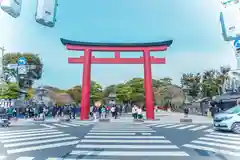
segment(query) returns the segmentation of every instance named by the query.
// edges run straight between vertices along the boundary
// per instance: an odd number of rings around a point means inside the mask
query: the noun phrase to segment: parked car
[[[238,105],[225,111],[219,113],[214,116],[214,130],[221,130],[232,131],[233,133],[240,134],[240,106]]]

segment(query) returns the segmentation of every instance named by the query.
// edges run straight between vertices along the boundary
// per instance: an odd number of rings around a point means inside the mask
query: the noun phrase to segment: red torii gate
[[[149,56],[151,51],[166,51],[168,47],[172,44],[172,40],[160,42],[142,43],[104,43],[82,42],[74,41],[61,38],[62,44],[66,46],[66,49],[71,50],[80,51],[84,51],[84,55],[77,58],[68,58],[68,63],[79,64],[83,64],[82,90],[81,111],[81,115],[80,120],[89,120],[90,102],[90,98],[91,64],[144,64],[144,81],[145,95],[146,115],[147,119],[154,120],[154,104],[152,86],[152,81],[151,64],[165,64],[166,62],[165,58],[157,58],[153,56]],[[93,51],[114,52],[115,56],[114,58],[97,58],[91,55]],[[120,58],[120,52],[130,52],[134,52],[143,51],[143,57],[137,58]]]

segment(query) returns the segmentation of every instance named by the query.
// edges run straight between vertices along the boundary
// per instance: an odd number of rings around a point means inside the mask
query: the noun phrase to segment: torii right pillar
[[[144,51],[143,49],[144,66],[144,79],[145,95],[145,100],[146,112],[146,116],[148,120],[154,120],[154,102],[153,95],[152,84],[152,80],[151,61],[150,51],[146,49]]]

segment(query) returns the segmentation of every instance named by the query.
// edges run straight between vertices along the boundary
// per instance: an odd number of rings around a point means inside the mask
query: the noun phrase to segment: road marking
[[[185,125],[186,124],[175,124],[177,125],[173,125],[165,127],[163,128],[173,128]]]
[[[141,133],[141,135],[151,135],[151,133]]]
[[[190,129],[192,131],[196,131],[210,127],[208,126],[203,126],[205,125],[194,128]]]
[[[208,134],[210,135],[204,135],[207,137],[217,138],[221,139],[234,140],[240,141],[240,137],[234,137],[224,136],[226,137],[218,135],[214,135]]]
[[[39,124],[42,126],[50,128],[57,128],[57,127],[45,124]]]
[[[213,132],[215,130],[211,129],[208,129],[203,132]]]
[[[62,124],[74,127],[79,127],[81,125],[77,124],[67,123],[62,123]]]
[[[96,123],[93,122],[79,122],[73,121],[70,123],[81,125],[91,125]]]
[[[75,140],[79,138],[77,137],[66,137],[64,138],[59,138],[44,140],[35,141],[25,142],[18,143],[4,144],[4,147],[7,148],[14,147],[23,146],[30,145],[39,144],[53,142],[62,141],[71,140]]]
[[[124,132],[122,133],[127,132],[125,133],[130,132],[155,132],[157,131],[149,130],[150,131],[142,130],[143,131],[139,130],[132,130],[126,131],[128,130],[122,131],[124,130],[119,130],[113,131],[115,130],[92,130],[89,132]]]
[[[79,144],[75,147],[78,148],[92,148],[90,149],[94,148],[111,149],[124,149],[122,148],[131,149],[180,149],[175,145],[101,145],[95,144],[97,145],[87,144]]]
[[[48,136],[50,135],[46,136],[37,136],[28,138],[14,139],[4,140],[0,140],[0,142],[5,143],[15,142],[24,141],[34,140],[41,139],[52,138],[61,137],[68,136],[71,134],[61,134],[57,135],[52,135]]]
[[[217,132],[213,132],[209,134],[213,135],[217,135],[224,136],[236,137],[240,137],[240,135],[235,134],[231,133],[221,133]]]
[[[69,127],[69,126],[61,124],[56,123],[52,124],[59,127],[65,127],[63,128]]]
[[[159,124],[150,124],[146,125],[146,126],[150,127],[158,125]]]
[[[208,142],[195,140],[196,141],[192,141],[192,143],[200,144],[204,145],[208,145],[213,146],[226,148],[233,149],[240,149],[240,146],[234,145],[225,144],[217,143]]]
[[[203,150],[217,153],[222,154],[233,156],[240,156],[240,152],[234,152],[218,149],[217,149],[209,147],[195,145],[189,144],[184,144],[186,145],[182,145],[185,147],[195,149]]]
[[[112,128],[108,127],[106,128],[92,128],[92,130],[121,130],[119,131],[124,130],[122,131],[127,130],[125,131],[132,130],[141,130],[139,131],[146,130],[153,130],[150,128],[126,128],[128,127],[124,128],[125,127],[121,128]]]
[[[6,157],[7,156],[0,156],[0,160],[4,160]]]
[[[163,139],[166,137],[162,136],[88,136],[88,135],[83,138],[91,138],[102,139],[100,138],[105,139],[111,139],[115,138],[122,139]]]
[[[50,158],[52,157],[45,159],[47,160],[78,160],[75,158],[63,158],[65,159],[61,158]],[[107,159],[91,159],[93,158],[89,159],[82,159],[82,158],[79,160],[109,160]],[[113,160],[115,159],[110,159]]]
[[[240,144],[240,141],[232,141],[228,140],[216,139],[204,137],[202,137],[198,139],[201,140],[210,141],[223,143],[232,144]]]
[[[50,128],[45,128],[45,129],[33,131],[22,132],[18,132],[16,131],[12,133],[6,133],[0,134],[0,136],[14,135],[28,134],[31,133],[39,133],[52,131],[56,131],[58,130],[48,129]]]
[[[60,134],[64,132],[60,132],[59,131],[55,132],[43,133],[32,134],[28,134],[24,135],[25,134],[21,135],[10,136],[6,136],[0,137],[0,140],[3,139],[19,138],[26,137],[38,136],[45,135]]]
[[[0,136],[2,133],[6,134],[9,133],[7,134],[18,133],[22,132],[20,133],[24,132],[35,131],[41,131],[46,130],[46,128],[42,128],[40,129],[34,129],[20,130],[8,131],[0,132]]]
[[[94,151],[73,151],[69,154],[73,155],[77,155],[94,156],[139,156],[137,157],[144,156],[176,156],[189,156],[186,152],[176,151],[168,152],[164,152],[158,151],[154,152],[148,151],[150,152],[142,151],[137,152],[123,151],[100,151],[102,152]]]
[[[130,140],[123,140],[121,139],[117,140],[101,139],[83,139],[79,142],[93,143],[91,142],[96,143],[172,143],[168,140],[132,140],[134,139]]]
[[[170,125],[173,125],[171,124],[161,124],[153,127],[159,128],[157,127],[162,127]]]
[[[8,150],[7,151],[8,154],[21,153],[21,152],[32,151],[45,149],[54,148],[65,146],[75,145],[75,144],[79,143],[79,140],[75,141],[71,141],[67,142],[55,143],[45,145],[37,146],[23,148]]]
[[[36,157],[20,157],[15,160],[32,160]]]
[[[177,128],[178,129],[183,130],[181,129],[186,129],[197,126],[195,125],[189,125],[185,126]]]
[[[97,133],[92,132],[88,133],[88,135],[136,135],[136,133]]]

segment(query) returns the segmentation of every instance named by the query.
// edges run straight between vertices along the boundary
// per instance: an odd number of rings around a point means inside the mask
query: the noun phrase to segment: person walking
[[[97,118],[98,109],[95,105],[92,110],[92,112],[94,120],[98,119]]]

